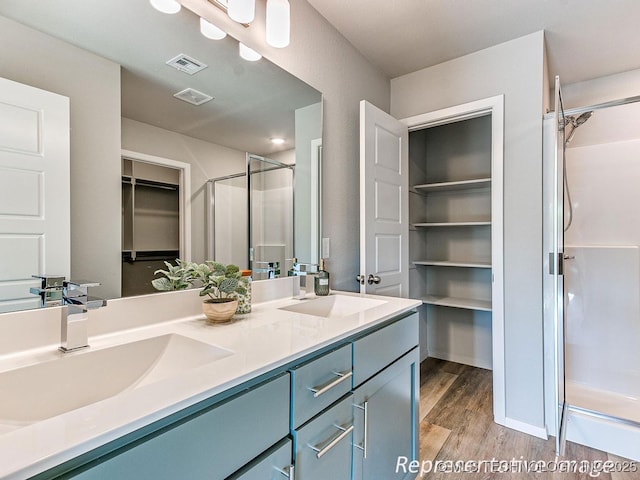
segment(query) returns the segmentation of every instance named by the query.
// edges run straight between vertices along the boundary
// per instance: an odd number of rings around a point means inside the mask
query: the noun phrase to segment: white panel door
[[[360,209],[360,274],[361,292],[365,293],[404,297],[408,296],[408,127],[363,99],[360,104]]]
[[[4,312],[36,307],[40,304],[36,296],[29,294],[29,288],[38,284],[30,277],[35,274],[49,274],[70,277],[70,179],[69,98],[1,78],[0,79],[0,312]]]

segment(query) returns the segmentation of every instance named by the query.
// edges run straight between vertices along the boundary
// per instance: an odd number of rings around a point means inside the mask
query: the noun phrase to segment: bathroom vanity
[[[64,412],[69,406],[51,406],[46,418],[23,419],[0,433],[0,478],[154,478],[261,479],[265,478],[326,479],[374,479],[379,477],[405,479],[412,475],[394,471],[399,456],[417,460],[419,368],[417,304],[414,300],[341,293],[304,300],[286,298],[255,304],[252,313],[224,326],[207,324],[199,314],[92,337],[89,350],[48,361],[68,364],[61,371],[77,376],[90,363],[95,390],[107,390],[112,383],[110,368],[118,378],[131,377],[128,385],[119,385],[119,392]],[[24,376],[29,367],[36,371],[50,355],[40,351],[0,357],[0,384],[6,372]],[[199,299],[191,292],[176,292],[191,311],[195,311]],[[60,396],[74,398],[75,392],[60,392]],[[13,406],[16,418],[25,413]],[[7,370],[7,364],[24,368]]]

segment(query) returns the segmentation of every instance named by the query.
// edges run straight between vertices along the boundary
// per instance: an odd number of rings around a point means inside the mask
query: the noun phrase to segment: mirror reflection
[[[58,274],[102,283],[91,292],[103,299],[145,293],[159,261],[177,256],[199,262],[228,251],[230,256],[219,261],[250,267],[249,261],[279,261],[281,275],[286,275],[291,257],[317,264],[320,229],[319,175],[322,140],[322,94],[265,59],[249,63],[238,56],[238,42],[230,37],[215,42],[200,35],[198,17],[185,9],[173,16],[155,11],[146,0],[98,2],[82,0],[4,0],[0,3],[1,77],[17,83],[68,97],[70,111],[67,204],[62,213],[68,219],[66,248],[49,249],[41,243],[32,249],[25,248],[25,257],[0,274],[0,312],[37,307],[38,300],[25,292],[38,283],[30,280],[31,274]],[[262,223],[262,237],[249,245],[249,214],[238,214],[217,225],[238,203],[248,208],[247,157],[291,165],[290,199],[269,195],[286,187],[265,177],[253,182],[253,203],[259,198],[272,203],[254,206],[264,219],[281,218],[290,230],[280,239],[268,237],[269,220]],[[207,66],[192,75],[166,64],[177,57]],[[0,256],[4,260],[15,255],[15,245],[0,241]],[[45,194],[45,213],[52,211]],[[3,230],[6,239],[17,232]],[[14,205],[2,206],[12,212],[18,208]],[[279,244],[277,255],[268,248]],[[278,145],[270,141],[276,138],[285,140]]]

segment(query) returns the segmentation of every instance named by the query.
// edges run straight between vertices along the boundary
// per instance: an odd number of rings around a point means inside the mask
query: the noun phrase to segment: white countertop
[[[0,479],[23,479],[44,471],[169,415],[311,353],[419,306],[421,301],[388,297],[362,295],[386,303],[353,315],[337,318],[324,318],[277,309],[301,302],[290,298],[253,305],[253,312],[228,325],[214,325],[207,322],[204,317],[177,320],[89,338],[92,351],[138,340],[174,333],[230,350],[232,355],[174,377],[121,393],[115,396],[46,420],[18,428],[3,431],[0,425]],[[54,346],[0,356],[0,372],[64,355],[82,355],[82,352],[67,354],[57,353]],[[97,381],[109,372],[95,372]],[[338,292],[345,295],[361,295]]]

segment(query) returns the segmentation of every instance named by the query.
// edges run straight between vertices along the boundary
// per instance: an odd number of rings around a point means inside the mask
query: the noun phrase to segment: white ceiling
[[[265,59],[255,62],[247,62],[238,56],[238,41],[228,37],[220,41],[206,40],[199,32],[198,17],[184,8],[176,15],[162,14],[153,9],[147,0],[0,0],[0,14],[121,64],[122,116],[224,146],[263,155],[294,148],[294,111],[298,108],[319,102],[321,93]],[[166,61],[183,52],[209,66],[192,76],[165,65]],[[173,94],[190,87],[215,97],[212,101],[198,107],[173,98]],[[275,146],[268,140],[274,137],[284,137],[285,145]],[[28,42],[25,42],[25,69],[28,64]]]
[[[371,62],[392,78],[430,66],[541,30],[545,30],[550,76],[560,75],[564,84],[576,82],[633,69],[640,68],[640,0],[307,0]]]

